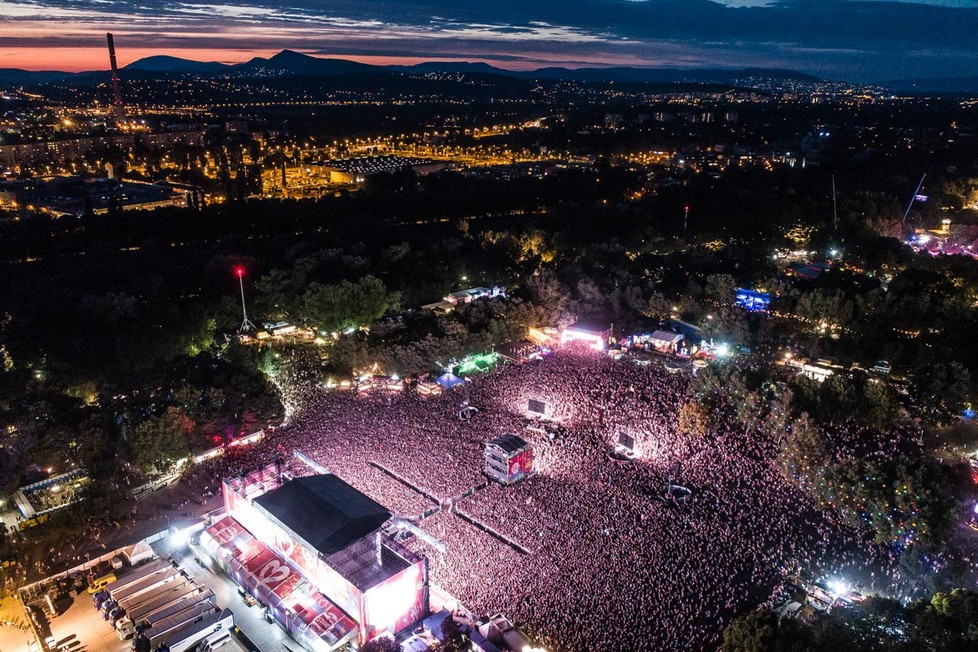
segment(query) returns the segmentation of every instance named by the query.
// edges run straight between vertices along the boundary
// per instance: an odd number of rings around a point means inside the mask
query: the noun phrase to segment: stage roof
[[[507,434],[486,442],[488,445],[495,446],[508,453],[513,453],[518,451],[527,446],[527,442],[516,434]]]
[[[667,342],[673,344],[675,344],[684,339],[684,335],[668,331],[656,330],[651,336],[652,340]]]
[[[567,327],[565,330],[575,331],[581,333],[585,333],[597,335],[602,335],[611,330],[611,324],[604,322],[585,320],[579,320]]]
[[[325,556],[347,547],[355,541],[379,529],[392,515],[388,510],[336,476],[330,474],[296,478],[271,491],[256,498],[254,502],[273,516],[282,524]]]

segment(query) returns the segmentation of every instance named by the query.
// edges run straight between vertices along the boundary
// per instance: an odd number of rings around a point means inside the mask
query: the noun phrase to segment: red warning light
[[[234,271],[237,277],[244,277],[245,270],[243,266],[237,266]]]

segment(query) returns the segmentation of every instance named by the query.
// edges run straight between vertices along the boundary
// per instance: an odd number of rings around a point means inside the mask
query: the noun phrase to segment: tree
[[[361,648],[361,652],[400,652],[401,648],[399,644],[392,638],[388,636],[381,636],[368,642]]]
[[[895,457],[882,460],[849,457],[829,466],[824,471],[823,482],[817,489],[818,499],[838,510],[854,528],[868,525],[878,543],[897,543],[907,546],[921,546],[924,550],[937,548],[945,543],[953,531],[957,518],[957,503],[954,478],[946,468],[929,459]]]
[[[734,344],[741,344],[746,342],[749,332],[749,327],[745,311],[733,306],[722,306],[712,315],[713,319],[708,319],[708,329],[711,335],[716,337],[718,341]]]
[[[964,408],[969,398],[972,388],[972,380],[970,372],[959,361],[950,362],[926,363],[917,368],[913,375],[911,394],[918,414],[928,423],[939,424],[950,423]]]
[[[822,290],[815,290],[801,295],[795,309],[795,314],[808,325],[808,330],[817,336],[825,336],[845,330],[850,324],[853,314],[853,305],[841,292],[829,293]]]
[[[452,617],[448,617],[442,623],[442,641],[438,648],[438,652],[466,652],[469,648],[469,638],[461,629],[459,625]]]
[[[668,300],[663,294],[656,292],[649,299],[643,312],[647,316],[654,317],[660,319],[667,319],[672,313],[673,303]]]
[[[915,612],[916,637],[929,641],[935,646],[928,649],[964,650],[973,651],[978,650],[978,593],[968,590],[956,589],[948,593],[937,593],[925,607],[922,603],[912,610]]]
[[[728,305],[733,304],[737,284],[733,277],[728,274],[712,274],[707,277],[704,291],[707,298],[720,305]]]
[[[734,619],[724,632],[722,648],[723,652],[772,652],[775,648],[777,620],[774,614],[770,612],[758,610]]]
[[[533,303],[542,307],[547,313],[547,317],[552,326],[567,321],[569,295],[566,287],[560,282],[551,270],[544,270],[529,277],[524,285]]]
[[[821,431],[804,411],[790,426],[790,431],[782,441],[778,457],[778,463],[783,473],[791,480],[803,488],[812,488],[818,485],[830,453],[826,439]]]
[[[866,424],[875,429],[883,429],[893,424],[901,412],[899,403],[895,398],[888,384],[874,379],[870,379],[866,382],[863,392],[863,399],[860,413]]]
[[[255,285],[256,303],[261,312],[271,316],[285,315],[294,312],[297,301],[296,289],[293,284],[291,275],[282,270],[274,270],[262,276]]]
[[[305,320],[326,331],[340,331],[372,324],[389,310],[397,306],[400,297],[395,293],[388,293],[383,282],[376,278],[368,275],[353,283],[345,280],[338,284],[325,285],[318,283],[312,283],[302,299],[300,312]]]
[[[132,445],[132,458],[134,463],[144,469],[156,468],[161,471],[171,463],[187,455],[189,451],[188,435],[194,425],[182,408],[170,407],[160,416],[151,418],[139,424],[135,429]]]
[[[682,406],[677,415],[677,428],[679,432],[685,435],[696,436],[703,436],[708,431],[709,423],[709,414],[696,401],[689,401]]]

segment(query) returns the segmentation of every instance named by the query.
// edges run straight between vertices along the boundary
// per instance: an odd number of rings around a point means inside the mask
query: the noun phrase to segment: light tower
[[[243,278],[245,271],[244,267],[240,265],[235,267],[235,273],[239,280],[239,284],[241,296],[243,320],[238,330],[239,334],[255,331],[258,330],[249,319],[247,315],[243,285]]]

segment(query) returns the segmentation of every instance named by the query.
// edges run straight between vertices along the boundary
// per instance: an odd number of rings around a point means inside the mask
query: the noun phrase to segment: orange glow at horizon
[[[13,68],[34,71],[54,71],[75,72],[108,70],[110,66],[107,46],[97,47],[42,47],[0,48],[0,68]],[[255,57],[270,57],[278,53],[279,49],[170,48],[166,49],[119,47],[117,42],[117,57],[120,68],[145,57],[165,55],[201,62],[217,62],[232,64],[245,62]],[[446,62],[452,61],[481,62],[500,68],[512,70],[531,70],[547,65],[554,65],[555,61],[498,61],[490,57],[474,57],[432,54],[426,57],[386,55],[315,54],[311,56],[344,59],[372,65],[412,65],[431,61]]]
[[[46,70],[73,72],[108,70],[110,66],[107,45],[100,47],[69,47],[47,48],[30,47],[18,48],[0,48],[0,68],[14,68],[37,71]],[[141,58],[159,55],[166,55],[198,61],[219,61],[225,63],[240,63],[257,56],[269,57],[275,54],[278,50],[238,50],[224,49],[170,48],[163,51],[157,48],[141,48],[119,47],[117,40],[117,58],[120,68]]]

